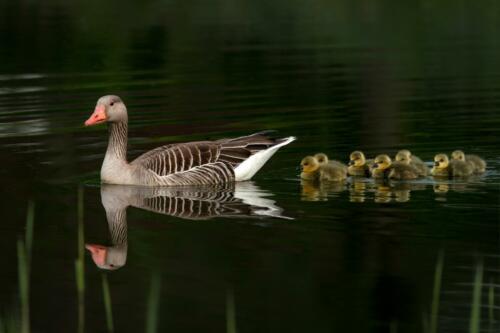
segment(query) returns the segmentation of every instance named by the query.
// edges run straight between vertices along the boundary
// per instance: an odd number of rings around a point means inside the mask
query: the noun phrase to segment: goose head
[[[463,161],[465,161],[465,155],[463,151],[459,150],[454,150],[451,155],[452,159]]]
[[[350,155],[350,156],[349,166],[362,167],[364,164],[365,166],[366,160],[364,154],[360,151],[353,151]]]
[[[119,96],[111,95],[107,95],[100,98],[99,99],[96,104],[95,110],[85,123],[85,126],[90,126],[100,124],[106,122],[116,123],[121,122],[128,122],[127,110],[125,105]]]
[[[449,163],[449,159],[447,155],[445,154],[436,154],[434,158],[434,164],[436,169],[444,169],[448,167]]]
[[[374,161],[373,168],[374,170],[378,170],[382,171],[385,170],[390,167],[392,163],[391,159],[388,155],[384,154],[377,156]]]
[[[125,265],[127,257],[127,246],[121,246],[109,247],[101,245],[95,244],[86,244],[85,247],[91,254],[93,260],[97,267],[108,270],[115,270]]]
[[[405,150],[401,150],[396,154],[395,159],[396,161],[401,163],[404,164],[410,164],[411,160],[411,153],[409,150],[403,149]]]
[[[312,173],[316,171],[320,166],[320,164],[314,156],[305,156],[307,157],[303,158],[300,164],[301,168],[303,173]]]
[[[321,167],[321,165],[329,164],[328,163],[329,160],[327,155],[323,153],[318,153],[314,155],[314,157]]]

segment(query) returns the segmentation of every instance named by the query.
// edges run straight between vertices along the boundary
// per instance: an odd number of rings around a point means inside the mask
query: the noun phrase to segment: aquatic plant
[[[78,192],[77,212],[78,228],[78,257],[75,261],[75,268],[76,286],[78,298],[78,333],[84,333],[85,302],[84,296],[85,292],[84,251],[84,246],[83,207],[84,206],[83,202],[84,194],[83,187],[79,185]]]
[[[114,326],[112,312],[112,306],[111,297],[108,280],[107,278],[107,274],[102,274],[102,281],[103,297],[106,315],[106,319],[107,329],[109,333],[115,332],[114,331]]]
[[[472,301],[470,320],[469,333],[480,333],[481,299],[481,294],[483,274],[483,263],[481,258],[477,263],[476,267],[473,286]]]
[[[160,299],[160,294],[161,282],[160,277],[158,273],[153,273],[151,278],[150,287],[146,317],[146,323],[145,332],[149,333],[153,333],[157,332],[158,324],[158,315]]]

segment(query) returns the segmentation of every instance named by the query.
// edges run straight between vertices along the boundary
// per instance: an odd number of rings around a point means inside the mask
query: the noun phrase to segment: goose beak
[[[89,126],[98,124],[106,121],[107,117],[105,111],[105,106],[103,105],[97,105],[93,113],[89,118],[89,119],[84,122],[85,126]]]
[[[86,243],[85,248],[90,251],[93,260],[96,265],[100,267],[104,265],[106,260],[107,253],[107,249],[105,246],[93,244],[87,244]]]

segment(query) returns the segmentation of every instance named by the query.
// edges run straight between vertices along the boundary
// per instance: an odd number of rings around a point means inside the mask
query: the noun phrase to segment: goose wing
[[[274,131],[264,131],[256,133],[250,135],[236,138],[226,139],[215,141],[221,145],[219,160],[229,163],[234,168],[235,168],[250,157],[258,152],[266,150],[287,140],[285,139],[278,139],[270,138],[268,135]]]
[[[269,132],[260,132],[251,135],[235,138],[212,141],[206,141],[172,144],[156,148],[138,157],[130,164],[139,166],[149,171],[163,183],[170,185],[216,184],[235,180],[235,168],[255,154],[282,143],[285,139],[273,139],[268,137]]]
[[[140,166],[153,174],[157,181],[166,185],[185,185],[208,184],[213,184],[234,181],[234,171],[230,164],[223,161],[219,161],[219,157],[221,150],[220,144],[216,142],[205,141],[173,144],[156,148],[140,156],[130,164]]]

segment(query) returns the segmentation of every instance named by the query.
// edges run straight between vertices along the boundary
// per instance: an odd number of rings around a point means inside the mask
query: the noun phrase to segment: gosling
[[[418,175],[415,169],[409,165],[398,162],[393,163],[390,157],[385,154],[376,156],[372,170],[372,178],[383,178],[401,180],[410,180],[418,178]]]
[[[319,153],[314,156],[306,156],[301,162],[301,166],[302,170],[301,174],[301,178],[305,180],[309,180],[313,181],[317,180],[322,181],[341,181],[347,179],[347,167],[340,162],[336,161],[329,161],[326,154]]]
[[[431,171],[431,174],[436,177],[445,177],[449,178],[458,177],[463,177],[470,176],[473,172],[473,167],[469,164],[464,161],[453,159],[450,161],[447,155],[441,153],[434,156],[434,166]]]
[[[476,155],[469,154],[465,155],[463,151],[459,150],[455,150],[452,154],[451,156],[453,160],[457,160],[466,162],[467,163],[472,167],[473,171],[473,173],[477,174],[481,174],[485,172],[486,170],[486,162],[480,157]]]
[[[370,168],[373,164],[373,160],[366,160],[365,155],[360,151],[353,151],[350,155],[350,160],[348,164],[348,174],[351,176],[360,176],[369,177],[371,176],[371,172]]]
[[[405,149],[403,149],[398,152],[395,157],[395,161],[412,166],[416,171],[419,176],[423,176],[424,177],[429,175],[430,171],[426,164],[418,157],[412,154],[409,150]]]

